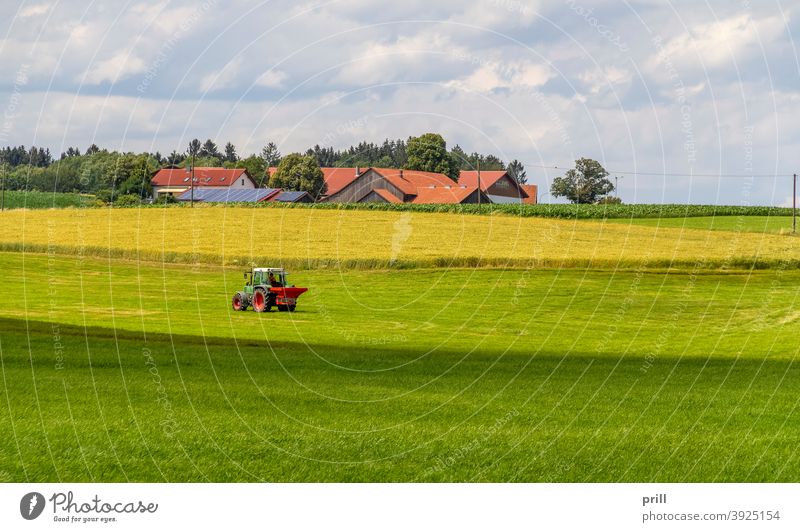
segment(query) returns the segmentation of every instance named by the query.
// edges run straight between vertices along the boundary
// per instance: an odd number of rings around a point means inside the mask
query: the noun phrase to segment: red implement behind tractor
[[[232,310],[243,311],[251,306],[257,312],[269,312],[273,307],[277,307],[279,311],[293,312],[296,307],[298,297],[308,289],[287,285],[287,272],[281,268],[254,268],[249,272],[245,272],[243,277],[247,280],[244,289],[236,293],[232,299]]]

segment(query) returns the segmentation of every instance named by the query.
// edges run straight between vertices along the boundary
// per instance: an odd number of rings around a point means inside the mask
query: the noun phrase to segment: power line
[[[792,172],[764,174],[732,174],[684,173],[654,172],[632,171],[624,171],[607,169],[606,171],[610,174],[651,176],[676,177],[705,177],[728,178],[776,178],[780,177],[791,176]],[[560,170],[566,170],[571,169],[569,165],[560,166],[556,165],[540,165],[528,163],[523,163],[525,167],[529,167],[545,169]]]

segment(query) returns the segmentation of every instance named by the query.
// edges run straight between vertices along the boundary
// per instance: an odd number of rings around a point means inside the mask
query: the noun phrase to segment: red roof
[[[340,191],[349,185],[358,177],[371,169],[383,177],[403,193],[408,196],[416,196],[410,201],[414,203],[460,203],[477,190],[477,185],[471,185],[463,183],[457,183],[445,175],[440,173],[404,169],[363,167],[364,168],[348,167],[341,168],[323,167],[322,170],[326,184],[326,195],[330,196]],[[372,190],[388,202],[395,203],[402,203],[404,198],[399,198],[381,186]],[[484,186],[484,176],[487,172],[481,172],[481,185]],[[495,172],[499,174],[492,183],[501,177],[506,172]],[[277,167],[272,167],[268,170],[271,175],[276,171]]]
[[[356,168],[327,168],[320,168],[323,172],[326,188],[325,194],[330,195],[335,193],[347,186],[357,177]],[[361,170],[362,174],[365,170]]]
[[[373,191],[388,202],[391,203],[403,203],[402,201],[386,189],[381,188],[377,188],[373,190]]]
[[[372,168],[368,167],[360,168],[353,167],[339,168],[322,167],[322,171],[327,186],[325,194],[329,196],[338,192],[350,184],[359,176],[371,169],[379,174],[405,194],[410,195],[415,195],[419,187],[434,185],[439,186],[454,185],[454,181],[440,173],[388,168]],[[270,174],[276,169],[270,167]]]
[[[527,193],[528,197],[523,199],[523,203],[528,204],[536,204],[538,200],[538,186],[531,184],[525,184],[520,187]]]
[[[480,183],[481,189],[485,191],[505,176],[507,175],[507,171],[499,171],[480,171]],[[472,187],[478,187],[478,171],[469,171],[461,170],[458,183]],[[520,186],[516,187],[522,191],[520,195],[527,194]],[[515,179],[509,177],[516,185],[516,181]]]
[[[194,167],[194,187],[223,186],[230,186],[238,179],[245,177],[255,184],[245,169],[231,169],[211,167]],[[155,174],[151,180],[151,185],[156,186],[183,186],[187,187],[191,186],[190,179],[190,174],[183,168],[163,168]]]
[[[454,183],[448,187],[442,186],[434,186],[419,188],[417,191],[417,196],[413,199],[411,203],[421,204],[428,203],[460,203],[477,190],[477,187],[462,186]]]
[[[434,186],[440,187],[457,185],[454,181],[445,175],[440,173],[412,170],[405,170],[386,168],[372,168],[406,194],[413,195],[417,194],[419,188]]]

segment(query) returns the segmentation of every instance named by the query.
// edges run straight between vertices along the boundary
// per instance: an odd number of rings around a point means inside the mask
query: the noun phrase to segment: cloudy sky
[[[275,140],[284,154],[316,144],[344,147],[363,139],[378,141],[434,131],[469,151],[490,152],[526,163],[529,180],[545,189],[558,172],[580,156],[595,158],[620,177],[620,194],[626,202],[680,202],[742,204],[786,204],[791,201],[791,174],[800,170],[800,64],[794,38],[800,35],[800,5],[795,1],[532,0],[264,1],[65,2],[3,2],[0,11],[0,107],[0,144],[48,145],[55,154],[72,145],[84,148],[93,142],[112,149],[181,152],[192,137],[235,143],[241,155],[257,151],[268,140]]]

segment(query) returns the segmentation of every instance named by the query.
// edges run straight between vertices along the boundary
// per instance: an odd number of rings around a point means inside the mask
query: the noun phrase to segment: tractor
[[[255,312],[269,312],[273,307],[277,307],[279,311],[293,312],[296,307],[297,299],[302,293],[306,292],[308,288],[301,288],[287,284],[287,272],[281,268],[254,268],[248,272],[244,272],[245,286],[243,290],[235,293],[232,299],[232,308],[236,311],[244,311],[251,306]]]

